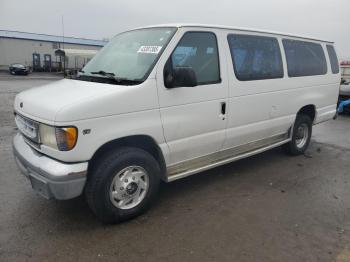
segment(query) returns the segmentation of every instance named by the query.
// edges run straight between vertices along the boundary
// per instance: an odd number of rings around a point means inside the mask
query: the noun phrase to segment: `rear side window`
[[[211,32],[186,32],[173,52],[171,57],[172,63],[172,68],[179,67],[191,67],[196,74],[198,84],[200,85],[217,83],[221,81],[220,78],[219,57],[218,53],[217,40],[215,34]]]
[[[243,81],[280,78],[283,78],[283,68],[280,50],[278,42],[276,38],[259,36],[245,35],[232,34],[227,36],[231,54],[235,73],[238,80]]]
[[[289,77],[311,76],[318,75],[322,75],[327,73],[327,65],[325,55],[322,47],[320,44],[296,40],[292,40],[284,39],[283,44],[285,50],[287,62],[288,72]]]
[[[339,72],[339,64],[338,60],[334,47],[331,45],[327,45],[327,50],[329,57],[331,65],[332,73],[334,74],[338,74]]]

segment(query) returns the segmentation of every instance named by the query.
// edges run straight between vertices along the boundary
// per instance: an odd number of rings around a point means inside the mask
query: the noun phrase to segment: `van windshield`
[[[139,29],[122,33],[116,36],[84,67],[79,75],[79,78],[86,78],[81,80],[87,80],[90,78],[96,79],[97,78],[108,80],[116,80],[116,83],[125,83],[132,82],[139,83],[144,81],[152,70],[160,55],[165,48],[176,31],[176,28],[163,28],[155,28]]]

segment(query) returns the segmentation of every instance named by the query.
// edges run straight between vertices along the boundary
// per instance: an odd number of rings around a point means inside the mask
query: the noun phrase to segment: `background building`
[[[0,30],[0,69],[8,70],[8,66],[13,63],[20,63],[31,67],[35,71],[58,71],[64,68],[71,68],[73,69],[80,68],[103,46],[107,43],[107,41],[67,37],[30,33],[14,31]],[[55,52],[59,49],[66,52]]]

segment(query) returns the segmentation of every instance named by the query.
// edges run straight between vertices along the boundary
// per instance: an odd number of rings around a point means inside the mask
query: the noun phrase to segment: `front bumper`
[[[88,162],[74,163],[65,163],[48,157],[35,150],[26,143],[22,135],[18,133],[13,137],[13,151],[16,162],[21,171],[30,181],[33,189],[42,196],[48,199],[53,198],[61,200],[70,199],[78,196],[82,194],[86,181]]]
[[[17,74],[27,74],[29,72],[28,69],[10,69],[9,71],[14,73]]]

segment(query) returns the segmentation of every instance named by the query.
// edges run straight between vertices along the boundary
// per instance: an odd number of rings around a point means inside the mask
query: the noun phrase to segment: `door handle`
[[[221,112],[220,117],[223,119],[221,120],[225,120],[226,110],[226,102],[221,102],[220,104],[221,108]]]
[[[224,115],[226,114],[226,102],[221,102],[221,114]]]

